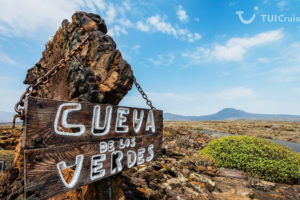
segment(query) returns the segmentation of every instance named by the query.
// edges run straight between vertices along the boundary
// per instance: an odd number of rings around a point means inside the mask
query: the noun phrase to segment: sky
[[[183,1],[175,0],[155,0],[151,1],[131,0],[116,1],[94,0],[0,0],[0,111],[6,111],[13,112],[13,107],[26,87],[23,83],[27,70],[39,61],[48,38],[53,36],[64,19],[70,20],[73,13],[79,10],[99,14],[106,22],[108,29],[108,34],[112,36],[121,52],[123,57],[132,67],[137,80],[157,108],[167,112],[185,115],[202,115],[214,113],[224,108],[230,107],[244,110],[248,112],[270,114],[300,114],[300,0],[187,0]],[[119,105],[141,107],[148,107],[134,86]]]

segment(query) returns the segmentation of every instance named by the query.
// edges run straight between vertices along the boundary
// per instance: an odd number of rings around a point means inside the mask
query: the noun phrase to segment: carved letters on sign
[[[122,171],[123,167],[122,163],[123,155],[127,153],[127,159],[125,162],[128,169],[136,165],[140,165],[146,162],[152,161],[154,157],[154,145],[150,144],[147,148],[138,148],[137,152],[133,150],[123,151],[116,151],[115,149],[114,142],[115,141],[111,140],[107,142],[100,142],[99,148],[100,150],[100,154],[96,154],[91,157],[91,161],[90,176],[91,181],[103,178],[107,174],[112,175]],[[57,169],[59,173],[61,179],[65,186],[70,189],[74,188],[78,181],[83,164],[83,160],[85,159],[83,154],[81,154],[76,156],[76,160],[74,165],[67,166],[65,161],[62,161],[57,164]],[[119,144],[119,149],[123,149],[129,147],[135,148],[135,138],[128,139],[127,137],[124,143],[123,139],[120,139]],[[63,175],[62,170],[65,170],[75,166],[74,174],[70,183],[66,182]],[[111,152],[110,166],[110,170],[106,173],[106,169],[103,169],[103,163],[107,160],[105,152]],[[149,156],[145,157],[146,150]],[[115,155],[117,159],[113,159]]]
[[[80,125],[72,124],[68,124],[67,121],[67,117],[70,112],[74,111],[81,110],[81,104],[79,103],[64,103],[59,106],[55,119],[54,128],[56,134],[70,136],[78,136],[82,135],[85,131],[85,126],[81,124]],[[61,124],[63,127],[71,129],[72,128],[77,128],[81,129],[77,132],[66,132],[58,130],[58,124],[60,115],[63,108],[69,106],[67,107],[75,106],[75,108],[70,108],[63,111],[62,115]]]
[[[67,170],[65,169],[70,168],[73,166],[68,166],[67,168],[65,161],[62,161],[57,164],[57,168],[62,181],[67,188],[73,188],[76,184],[79,178],[82,167],[84,156],[83,154],[79,154],[81,155],[77,155],[76,158],[75,167],[76,165],[75,171],[73,175],[72,179],[69,184],[66,182],[62,173],[61,170]]]
[[[109,105],[60,101],[31,97],[27,97],[25,105],[25,125],[22,144],[24,148],[25,169],[25,192],[39,190],[39,195],[38,199],[45,199],[83,185],[88,184],[113,175],[125,170],[152,160],[158,157],[161,153],[163,119],[163,115],[162,111],[136,108],[122,107]],[[66,177],[66,174],[72,174],[72,177]]]
[[[81,103],[64,103],[59,106],[55,119],[54,128],[56,134],[70,136],[81,136],[85,132],[86,128],[83,124],[71,124],[67,123],[68,114],[73,111],[77,111],[81,110]],[[112,106],[106,106],[106,112],[103,124],[103,126],[100,126],[101,119],[100,117],[101,105],[96,105],[93,110],[92,125],[91,131],[93,135],[98,136],[102,136],[108,134],[111,126],[112,110]],[[125,133],[129,131],[128,126],[124,124],[127,120],[126,115],[130,114],[129,108],[118,107],[117,112],[117,117],[115,127],[115,132],[120,133]],[[135,108],[133,111],[133,118],[132,122],[134,129],[135,133],[140,132],[143,121],[144,112],[142,109],[140,112],[140,116],[138,119],[138,112]],[[150,128],[153,134],[155,131],[155,126],[153,112],[152,110],[149,110],[145,130],[149,132]],[[67,132],[59,130],[59,121],[61,124],[62,128],[66,128],[70,129],[75,128],[79,128],[79,131],[75,132]],[[71,107],[75,105],[75,108]]]

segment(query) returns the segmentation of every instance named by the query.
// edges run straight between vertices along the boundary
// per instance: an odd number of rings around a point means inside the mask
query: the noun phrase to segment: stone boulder
[[[98,15],[82,12],[76,12],[72,17],[72,22],[68,22],[68,20],[64,20],[54,36],[50,38],[46,44],[46,47],[42,54],[42,58],[32,68],[28,70],[24,84],[35,84],[38,78],[43,75],[71,53],[90,33],[91,37],[87,43],[73,58],[71,61],[67,61],[65,67],[61,68],[48,82],[39,86],[32,91],[32,96],[60,100],[73,101],[75,102],[86,101],[94,103],[99,103],[117,105],[132,87],[134,76],[131,66],[124,60],[114,41],[107,33],[107,28],[103,19]],[[120,185],[121,178],[115,175],[114,179],[108,179],[75,189],[64,194],[55,197],[52,199],[105,199],[113,193],[114,199],[122,199],[124,195],[121,188],[115,186],[112,190],[108,190],[111,186]],[[15,163],[17,164],[20,172],[23,166],[19,164],[22,160],[23,154],[18,148]]]
[[[132,87],[133,79],[133,72],[130,65],[123,59],[120,52],[116,47],[114,40],[107,34],[107,28],[103,19],[98,15],[82,12],[76,12],[72,17],[72,23],[68,22],[68,20],[64,20],[54,36],[49,39],[43,52],[42,57],[38,63],[28,71],[24,83],[29,84],[35,83],[37,78],[45,73],[55,65],[58,64],[61,59],[66,57],[83,40],[92,32],[91,39],[75,57],[73,60],[66,63],[66,67],[61,69],[49,82],[40,86],[31,95],[46,98],[60,100],[85,101],[96,103],[105,103],[117,105]]]

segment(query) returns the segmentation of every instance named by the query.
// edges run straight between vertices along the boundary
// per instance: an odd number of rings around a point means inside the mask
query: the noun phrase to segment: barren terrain
[[[214,138],[209,135],[204,133],[204,129],[225,132],[229,127],[233,127],[233,131],[228,133],[235,133],[235,126],[243,126],[245,131],[246,127],[251,130],[251,124],[259,129],[255,131],[261,130],[263,125],[268,125],[272,127],[282,126],[286,123],[258,122],[247,122],[249,121],[236,122],[232,121],[228,122],[186,122],[179,121],[175,122],[164,122],[163,156],[156,161],[149,164],[139,166],[129,171],[123,172],[125,179],[124,190],[126,199],[182,199],[229,200],[275,200],[300,199],[300,185],[291,185],[274,183],[247,176],[248,175],[239,170],[223,169],[215,167],[212,161],[203,156],[199,155],[199,151],[207,145]],[[299,124],[288,123],[292,128],[299,127]]]
[[[184,128],[188,130],[205,130],[225,133],[237,135],[244,135],[255,136],[264,138],[269,139],[279,140],[300,143],[300,122],[290,122],[268,121],[241,120],[230,120],[226,121],[167,121],[163,123],[167,127],[180,128]]]
[[[216,200],[265,200],[269,199],[280,200],[293,200],[300,199],[300,185],[293,185],[274,183],[247,176],[244,172],[238,170],[222,169],[215,167],[212,161],[203,156],[199,155],[199,150],[203,149],[210,141],[214,139],[211,135],[205,134],[205,130],[245,135],[253,135],[290,141],[299,141],[299,123],[281,122],[235,121],[220,121],[216,122],[203,121],[199,122],[164,122],[163,155],[155,161],[138,166],[123,172],[123,181],[122,186],[125,199],[132,200],[155,199],[159,200],[163,199]],[[6,169],[6,170],[0,181],[0,199],[22,198],[23,188],[22,180],[17,178],[16,174],[20,173],[17,168]],[[12,150],[17,141],[17,137],[21,135],[22,129],[19,127],[12,132],[7,127],[0,130],[2,136],[1,149],[6,148]]]

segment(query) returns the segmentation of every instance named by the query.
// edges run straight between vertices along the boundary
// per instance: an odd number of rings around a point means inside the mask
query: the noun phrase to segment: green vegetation
[[[196,127],[193,129],[201,131],[202,129],[203,131],[203,127],[202,127],[198,126],[200,127]]]
[[[283,183],[300,184],[300,154],[294,152],[284,146],[273,143],[265,139],[249,136],[229,136],[211,141],[204,149],[200,151],[200,154],[211,157],[214,161],[217,167],[224,168],[229,168],[242,170],[246,172],[251,176],[258,177],[268,181]]]

